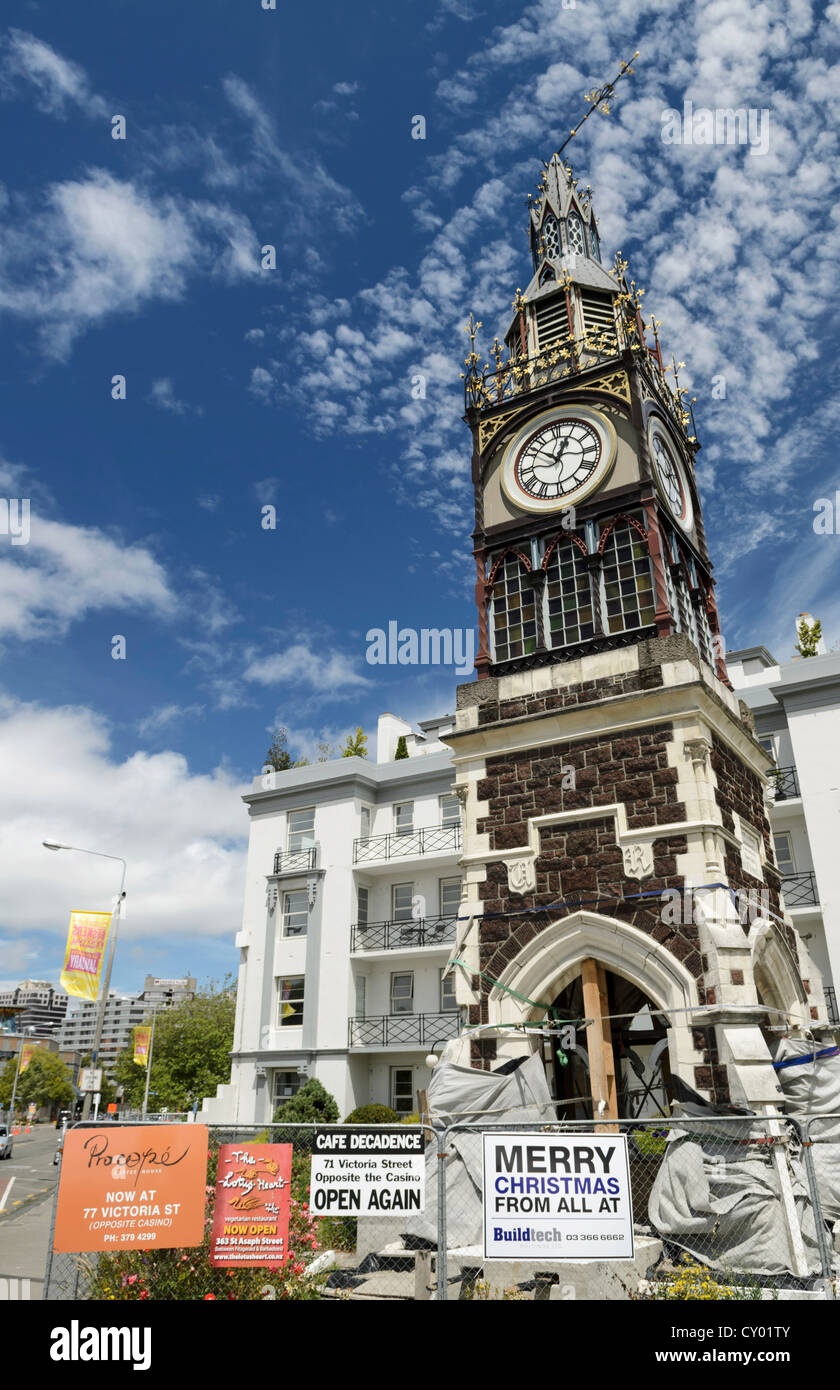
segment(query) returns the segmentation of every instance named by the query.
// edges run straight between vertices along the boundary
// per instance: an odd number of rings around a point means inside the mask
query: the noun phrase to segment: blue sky
[[[829,645],[840,638],[839,537],[813,534],[813,502],[837,490],[833,283],[838,258],[836,93],[840,4],[739,0],[587,0],[509,4],[438,0],[415,6],[328,3],[263,11],[258,0],[227,0],[66,5],[7,1],[0,45],[0,385],[0,496],[31,499],[31,539],[25,547],[0,534],[0,748],[6,808],[0,822],[2,978],[57,977],[68,909],[106,907],[113,878],[107,863],[40,849],[45,834],[128,857],[130,903],[113,977],[119,989],[137,989],[145,971],[219,976],[235,966],[247,819],[238,795],[260,766],[272,725],[286,724],[293,752],[306,755],[387,709],[413,720],[453,709],[456,678],[445,670],[369,667],[363,658],[368,627],[472,626],[471,489],[459,374],[468,312],[482,319],[482,350],[507,324],[513,291],[529,279],[525,201],[546,158],[585,108],[582,95],[642,50],[609,118],[592,117],[573,149],[575,171],[593,186],[606,259],[622,250],[696,399],[704,512],[728,647],[762,642],[787,659],[798,611],[820,615]],[[663,143],[662,110],[748,106],[770,114],[769,150]],[[262,245],[277,246],[277,270],[260,269]],[[277,530],[261,529],[261,508],[277,507]],[[126,400],[110,398],[114,375],[126,376]],[[111,139],[113,115],[126,117],[126,140]],[[412,116],[425,116],[426,140],[411,139]],[[110,657],[115,634],[126,637],[126,661]],[[427,377],[426,399],[411,397],[416,374]]]

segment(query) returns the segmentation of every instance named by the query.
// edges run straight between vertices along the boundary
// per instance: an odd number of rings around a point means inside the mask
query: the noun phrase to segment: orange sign
[[[198,1246],[204,1234],[208,1131],[205,1126],[189,1124],[70,1129],[64,1138],[53,1249],[62,1252],[107,1251]]]
[[[213,1266],[230,1268],[284,1264],[288,1255],[292,1144],[243,1144],[222,1144],[219,1151],[210,1261]]]

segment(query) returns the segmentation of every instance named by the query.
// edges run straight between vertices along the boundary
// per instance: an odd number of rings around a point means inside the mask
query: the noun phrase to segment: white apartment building
[[[829,1019],[839,1022],[835,989],[840,977],[840,703],[840,654],[828,653],[780,664],[763,645],[726,654],[727,669],[735,691],[749,707],[755,719],[757,737],[774,759],[776,771],[771,774],[768,798],[777,864],[783,876],[782,887],[786,908],[823,976]]]
[[[133,1028],[150,1017],[149,1006],[140,999],[111,992],[106,1005],[99,1056],[99,1060],[108,1077],[112,1078],[117,1055],[133,1041]],[[71,998],[59,1037],[60,1047],[86,1055],[92,1052],[98,1004],[94,1002]]]
[[[441,977],[454,942],[460,898],[460,804],[451,789],[454,778],[450,752],[439,740],[455,724],[452,717],[420,723],[418,735],[402,720],[386,713],[379,720],[375,761],[352,757],[261,776],[244,798],[251,818],[243,924],[235,942],[241,952],[231,1080],[203,1107],[202,1118],[261,1124],[312,1075],[337,1099],[342,1117],[361,1104],[378,1101],[406,1114],[417,1109],[417,1090],[428,1084],[427,1054],[460,1031],[453,981]],[[395,758],[400,737],[406,739],[407,758]]]

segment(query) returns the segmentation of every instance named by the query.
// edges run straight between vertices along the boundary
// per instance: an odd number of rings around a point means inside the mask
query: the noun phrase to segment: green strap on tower
[[[583,1019],[563,1019],[558,1017],[556,1006],[543,1004],[519,993],[488,974],[479,970],[472,970],[470,966],[461,959],[457,958],[448,963],[459,966],[470,974],[476,974],[482,979],[519,1000],[541,1010],[548,1012],[551,1016],[551,1022],[558,1024],[579,1024]],[[562,1047],[558,1046],[556,1050],[558,1059],[563,1066],[567,1065],[569,1059]]]

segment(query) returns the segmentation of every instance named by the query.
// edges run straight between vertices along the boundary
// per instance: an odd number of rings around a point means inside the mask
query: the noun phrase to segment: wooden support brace
[[[584,1016],[593,1020],[587,1031],[590,1085],[593,1108],[593,1117],[596,1121],[601,1115],[612,1120],[618,1119],[615,1065],[608,1014],[609,1010],[605,971],[601,964],[592,958],[585,958],[581,964]],[[617,1132],[617,1125],[598,1125],[597,1132]]]

